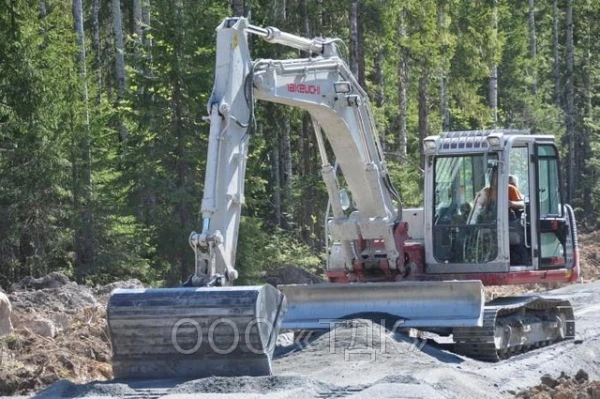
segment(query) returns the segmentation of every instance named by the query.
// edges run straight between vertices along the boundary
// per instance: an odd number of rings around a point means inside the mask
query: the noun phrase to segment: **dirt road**
[[[550,292],[547,295],[569,298],[575,306],[578,332],[576,341],[568,341],[520,355],[496,364],[478,362],[455,355],[438,346],[407,338],[399,334],[390,335],[376,324],[361,322],[339,327],[315,340],[305,349],[291,353],[284,347],[279,348],[274,362],[275,376],[268,377],[207,378],[188,382],[172,381],[160,381],[128,383],[116,381],[80,384],[60,380],[34,397],[43,398],[113,396],[111,397],[184,399],[189,398],[264,398],[268,399],[299,398],[493,398],[511,397],[526,388],[539,384],[541,377],[545,375],[556,378],[563,372],[572,377],[582,368],[592,380],[600,380],[600,281],[591,283],[574,285]]]

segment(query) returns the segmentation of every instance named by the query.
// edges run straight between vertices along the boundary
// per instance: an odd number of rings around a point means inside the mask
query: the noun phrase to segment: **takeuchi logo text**
[[[297,83],[299,84],[293,83],[289,83],[291,84],[287,84],[287,90],[288,92],[305,94],[317,94],[317,95],[321,93],[321,88],[317,85],[307,84]]]

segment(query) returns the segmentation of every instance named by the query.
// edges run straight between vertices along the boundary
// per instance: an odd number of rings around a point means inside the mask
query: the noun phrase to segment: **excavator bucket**
[[[282,324],[282,329],[301,330],[313,330],[328,329],[343,320],[357,318],[371,319],[377,322],[383,320],[397,327],[422,327],[438,328],[472,326],[481,326],[484,303],[484,295],[482,283],[478,281],[416,282],[378,283],[361,283],[345,284],[329,283],[309,285],[282,285],[277,287],[287,296],[288,310]]]
[[[271,360],[281,322],[286,309],[286,298],[276,289],[269,285],[259,286],[147,289],[117,289],[112,293],[107,306],[107,316],[113,352],[113,371],[115,378],[200,378],[208,376],[271,375]]]

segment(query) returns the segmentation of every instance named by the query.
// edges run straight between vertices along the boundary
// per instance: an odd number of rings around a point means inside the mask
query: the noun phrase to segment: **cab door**
[[[532,231],[535,231],[537,224],[534,224],[532,230],[532,207],[531,203],[536,201],[535,189],[536,174],[537,164],[534,163],[534,151],[533,142],[512,147],[509,153],[509,184],[515,185],[524,202],[524,209],[516,209],[508,208],[508,221],[510,253],[510,266],[532,268],[533,248],[531,237]],[[510,178],[514,178],[516,181],[512,183]],[[537,207],[533,204],[533,211]],[[508,194],[509,200],[512,199]]]
[[[538,269],[550,269],[564,267],[566,263],[566,241],[569,234],[569,226],[564,215],[560,176],[559,158],[556,146],[550,143],[535,143],[536,183],[537,226]]]

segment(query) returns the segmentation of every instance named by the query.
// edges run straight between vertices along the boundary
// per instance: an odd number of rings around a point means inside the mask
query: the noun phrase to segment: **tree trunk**
[[[143,40],[143,21],[142,0],[133,0],[134,25],[133,27],[136,37],[135,39],[138,44],[141,44]]]
[[[358,79],[359,73],[359,60],[360,56],[359,51],[359,43],[358,20],[358,12],[359,0],[350,0],[349,20],[350,28],[350,60],[349,58],[350,65],[349,65],[352,72]]]
[[[493,4],[492,21],[493,25],[492,36],[493,34],[492,44],[493,48],[492,53],[492,60],[491,75],[489,83],[489,103],[491,111],[492,123],[493,127],[496,128],[498,123],[498,112],[497,108],[498,104],[498,68],[496,63],[496,59],[498,44],[498,0],[493,0]]]
[[[365,33],[363,28],[362,30],[357,14],[357,29],[358,33],[357,49],[356,53],[358,58],[357,60],[358,72],[357,78],[359,83],[362,88],[367,89],[366,84],[366,79],[365,72],[366,68],[365,61],[365,52],[364,48],[365,40]],[[358,14],[360,14],[360,7],[357,11]]]
[[[284,113],[280,120],[281,120],[280,130],[282,133],[282,156],[283,160],[282,187],[283,193],[282,197],[283,203],[282,210],[283,212],[287,211],[291,200],[292,187],[291,187],[293,175],[291,139],[291,129],[289,117]]]
[[[584,123],[584,131],[580,138],[581,148],[577,158],[579,162],[578,170],[586,177],[586,181],[582,184],[583,194],[583,207],[587,215],[594,213],[593,186],[595,182],[590,176],[591,172],[589,165],[592,155],[592,149],[590,143],[590,138],[593,137],[593,132],[588,123]],[[586,40],[587,47],[584,58],[585,64],[583,71],[583,87],[585,99],[585,104],[584,115],[587,120],[593,120],[593,97],[592,88],[594,87],[592,73],[593,66],[592,56],[590,48],[591,44],[591,40],[588,29]],[[590,20],[587,24],[593,24]]]
[[[312,234],[314,227],[314,222],[312,216],[314,213],[313,207],[314,203],[314,193],[313,184],[303,184],[302,207],[302,222],[301,227],[303,240],[308,246],[313,247],[314,244]],[[313,179],[313,174],[312,167],[313,163],[311,154],[313,153],[312,143],[313,131],[310,116],[307,112],[304,112],[302,123],[302,135],[303,171],[302,175],[304,179]]]
[[[572,0],[567,0],[566,17],[566,107],[566,126],[568,141],[568,164],[567,168],[568,172],[568,176],[567,180],[568,184],[567,195],[567,203],[571,203],[574,196],[576,184],[575,177],[575,164],[576,154],[574,124],[574,78],[573,74],[574,60],[573,27],[573,11]]]
[[[188,178],[188,172],[190,168],[186,159],[185,133],[183,128],[182,101],[182,93],[179,78],[175,76],[172,105],[173,118],[172,122],[173,128],[173,132],[177,138],[177,143],[175,167],[177,188],[179,192],[184,192],[189,189]],[[176,205],[178,223],[182,231],[191,231],[190,222],[192,219],[186,200],[181,197]],[[181,256],[181,261],[179,278],[183,281],[193,272],[193,266],[189,256]]]
[[[133,14],[134,19],[133,24],[133,30],[135,34],[135,40],[138,46],[137,45],[135,56],[138,63],[141,57],[140,55],[139,48],[143,43],[143,21],[142,0],[133,0]]]
[[[93,68],[95,72],[97,90],[96,101],[99,104],[101,100],[102,84],[101,58],[100,35],[100,29],[99,18],[101,2],[100,0],[94,0],[92,7],[92,48],[94,53],[94,57]]]
[[[231,5],[233,16],[241,17],[245,15],[245,4],[244,0],[231,0]]]
[[[307,0],[301,0],[299,1],[300,11],[301,15],[303,16],[301,26],[301,31],[303,36],[310,39],[311,35],[310,22],[310,18],[308,14],[308,9]]]
[[[146,89],[151,85],[152,71],[150,67],[152,63],[152,37],[149,33],[151,24],[151,19],[150,0],[135,0],[139,5],[140,10],[135,12],[137,16],[135,17],[136,21],[135,26],[138,30],[136,34],[141,35],[137,40],[138,43],[136,55],[136,67],[141,76],[138,82],[138,97],[143,110],[138,122],[138,126],[149,126],[152,116],[152,104],[154,100],[153,93]],[[146,56],[142,57],[143,53]]]
[[[150,50],[152,43],[150,39],[146,33],[151,27],[151,17],[150,0],[145,0],[142,9],[142,19],[144,27],[144,31],[143,35],[144,45],[146,48],[148,56],[147,57],[150,62],[151,60],[151,55]]]
[[[498,122],[497,100],[498,96],[498,83],[497,66],[495,63],[492,67],[492,71],[491,76],[489,83],[489,97],[491,113],[492,121],[492,126],[496,129]]]
[[[46,1],[44,0],[40,0],[38,6],[39,4],[39,15],[42,20],[46,18],[47,14],[47,8]]]
[[[585,109],[584,114],[587,121],[592,121],[596,111],[594,101],[596,93],[594,89],[598,83],[598,76],[595,72],[597,63],[595,59],[597,48],[596,36],[592,27],[597,26],[597,19],[596,14],[592,11],[585,12],[587,26],[585,38],[586,48],[585,52],[584,81],[583,83],[585,99]],[[597,205],[594,196],[595,187],[598,185],[597,173],[597,169],[594,165],[595,152],[592,146],[592,142],[597,143],[594,130],[589,122],[583,122],[584,128],[582,138],[583,154],[578,157],[582,159],[582,168],[585,172],[586,178],[586,182],[583,194],[584,208],[586,215],[596,215]],[[590,222],[594,223],[593,218]]]
[[[145,68],[142,55],[142,51],[144,44],[144,31],[145,31],[143,19],[143,0],[133,0],[133,30],[135,34],[135,39],[136,45],[134,51],[134,64],[138,74],[145,75]],[[143,82],[139,82],[137,91],[139,96],[143,96],[145,91],[145,86]]]
[[[175,157],[175,185],[178,193],[184,193],[189,192],[191,186],[190,173],[191,168],[188,161],[189,157],[187,147],[186,132],[184,128],[185,108],[185,90],[182,86],[181,73],[183,69],[183,62],[184,30],[183,26],[184,18],[184,9],[183,0],[178,0],[173,2],[176,24],[175,29],[176,43],[173,50],[173,65],[174,73],[170,74],[172,80],[171,111],[171,131],[176,138]],[[192,230],[194,218],[190,209],[190,205],[184,195],[178,195],[174,202],[175,209],[174,220],[179,227],[179,231],[186,232]],[[178,277],[184,282],[194,271],[193,257],[188,255],[182,250],[179,256],[180,269]]]
[[[440,50],[442,61],[441,65],[439,89],[440,93],[440,113],[443,131],[450,131],[449,112],[448,89],[448,73],[446,65],[447,49],[445,44],[443,44]],[[438,32],[441,35],[445,34],[444,22],[445,14],[445,1],[441,0],[438,4],[437,26]]]
[[[530,55],[533,65],[533,69],[532,73],[533,79],[532,90],[533,94],[537,94],[537,41],[536,37],[535,16],[535,0],[529,0],[529,22],[530,44]]]
[[[283,29],[283,23],[287,18],[287,0],[275,0],[270,3],[271,6],[269,10],[269,16],[273,21],[273,26],[281,26]]]
[[[554,90],[555,104],[560,108],[562,103],[561,99],[560,70],[559,42],[559,17],[558,0],[553,0],[553,60],[554,86]]]
[[[419,138],[419,143],[422,143],[424,139],[428,136],[428,95],[427,90],[429,79],[429,72],[427,68],[423,68],[419,79],[418,90],[418,116]],[[421,168],[424,168],[424,163],[425,159],[422,147],[421,145],[420,155],[420,164]]]
[[[407,97],[408,75],[408,55],[405,47],[399,44],[398,49],[399,53],[398,70],[398,97],[399,107],[397,119],[398,131],[398,149],[402,164],[407,161]],[[404,13],[402,10],[398,27],[398,35],[400,39],[406,38],[405,19]]]
[[[94,255],[93,232],[93,222],[91,210],[92,202],[91,155],[91,146],[89,128],[88,92],[87,83],[85,36],[83,22],[83,13],[82,0],[73,0],[72,8],[77,48],[76,59],[81,80],[82,93],[81,98],[84,105],[84,128],[80,134],[76,125],[74,126],[73,139],[74,147],[72,167],[73,177],[73,196],[74,208],[78,219],[74,233],[75,261],[75,275],[78,283],[83,283],[93,261]]]
[[[273,199],[275,223],[277,227],[281,227],[282,217],[282,204],[281,193],[282,189],[281,184],[281,169],[280,165],[281,161],[280,152],[279,130],[277,128],[274,133],[275,136],[272,139],[272,170],[273,192]],[[262,124],[258,126],[260,136],[263,132],[263,126]]]
[[[44,40],[40,47],[41,49],[45,50],[48,45],[47,37],[48,33],[48,28],[46,20],[48,9],[47,11],[47,7],[46,0],[39,0],[38,4],[39,12],[39,18],[41,22],[41,35],[43,36]]]
[[[323,0],[317,0],[317,9],[314,17],[315,23],[315,27],[314,31],[316,35],[322,35],[323,33]]]
[[[384,65],[385,52],[383,48],[379,48],[376,53],[375,58],[375,70],[374,75],[375,81],[377,86],[375,96],[375,103],[378,108],[383,108],[385,101],[385,94],[384,85],[385,87],[384,73],[383,69]]]
[[[383,48],[377,50],[375,61],[375,79],[377,86],[375,97],[375,103],[378,108],[381,109],[384,107],[385,101],[385,89],[384,91],[385,84],[383,68],[384,61],[385,55]],[[382,130],[380,133],[380,141],[384,151],[385,151],[386,147],[386,131]]]
[[[302,153],[303,163],[303,175],[311,181],[314,178],[313,167],[316,163],[313,141],[314,137],[314,131],[311,118],[308,112],[303,112],[302,127],[302,133],[303,149]],[[314,245],[314,238],[313,233],[315,229],[315,221],[313,217],[315,213],[314,204],[315,206],[315,193],[314,184],[306,184],[303,192],[303,218],[302,229],[304,242],[312,248]],[[307,0],[300,0],[300,9],[302,17],[302,34],[308,38],[312,36],[310,25],[310,17],[308,11]]]
[[[121,4],[120,0],[111,0],[112,4],[112,10],[113,30],[115,38],[115,65],[117,88],[117,97],[116,106],[119,107],[124,98],[125,92],[125,54],[123,32],[122,23]],[[128,137],[128,133],[121,117],[118,117],[118,125],[119,137],[124,150]]]
[[[112,14],[113,30],[115,42],[115,65],[118,94],[118,100],[122,100],[124,96],[125,84],[125,74],[124,43],[122,24],[121,4],[120,0],[111,0],[112,8]]]

